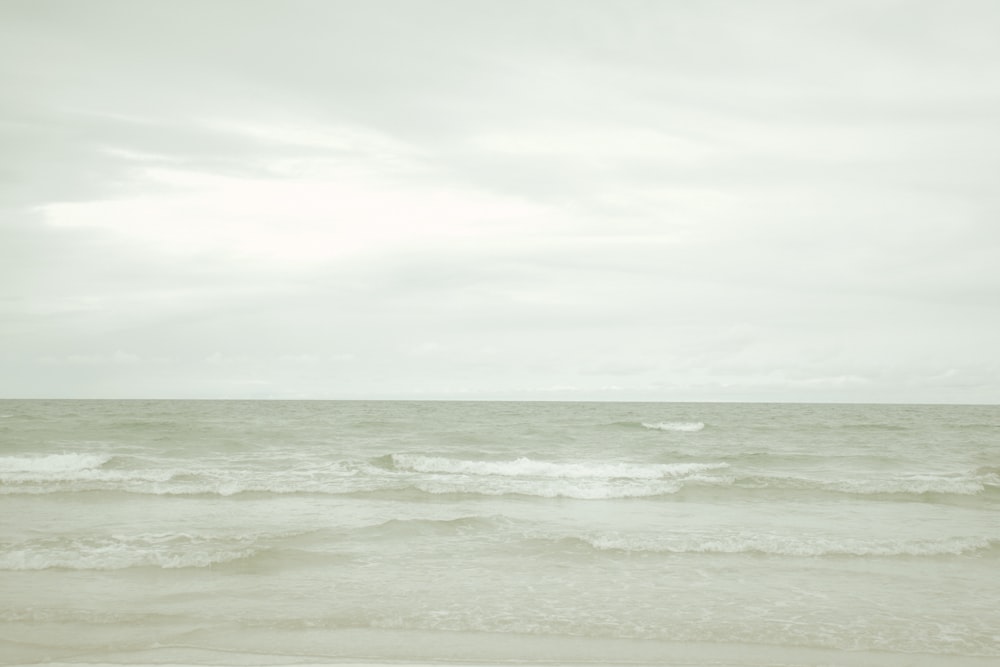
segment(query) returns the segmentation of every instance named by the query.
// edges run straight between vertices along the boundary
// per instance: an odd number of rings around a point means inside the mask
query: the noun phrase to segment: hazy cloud
[[[1000,363],[993,341],[1000,332],[1000,203],[993,180],[1000,163],[1000,10],[990,2],[646,2],[425,0],[415,2],[6,0],[0,17],[0,396],[61,396],[593,398],[671,400],[997,401]]]

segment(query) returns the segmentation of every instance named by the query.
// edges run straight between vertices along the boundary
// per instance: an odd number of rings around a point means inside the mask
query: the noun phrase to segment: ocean
[[[313,664],[1000,665],[1000,406],[497,402],[0,400],[0,663],[250,665]]]

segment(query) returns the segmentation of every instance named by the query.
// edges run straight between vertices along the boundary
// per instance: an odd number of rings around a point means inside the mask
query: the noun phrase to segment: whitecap
[[[406,454],[392,454],[392,462],[397,469],[426,473],[440,473],[488,476],[569,479],[650,479],[673,478],[729,467],[727,463],[678,463],[666,464],[599,461],[577,462],[557,462],[531,459],[524,457],[513,460],[469,460]]]
[[[98,468],[108,462],[113,457],[103,454],[62,453],[43,456],[18,456],[0,457],[0,472],[29,473],[60,473],[80,471]]]
[[[702,430],[706,425],[702,422],[663,422],[651,423],[643,422],[642,426],[648,429],[657,430],[679,432],[697,432]]]

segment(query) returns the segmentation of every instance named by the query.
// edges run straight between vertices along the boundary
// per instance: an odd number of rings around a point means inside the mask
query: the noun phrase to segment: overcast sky
[[[1000,403],[1000,2],[895,1],[275,0],[0,0],[0,397],[387,398],[961,402]]]

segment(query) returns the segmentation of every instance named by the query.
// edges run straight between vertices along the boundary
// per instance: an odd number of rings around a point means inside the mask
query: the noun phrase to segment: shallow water
[[[914,660],[987,661],[1000,657],[1000,408],[990,406],[368,402],[0,401],[0,660],[10,663],[65,661],[234,663],[272,660],[443,661],[670,662],[688,664],[920,664]]]

